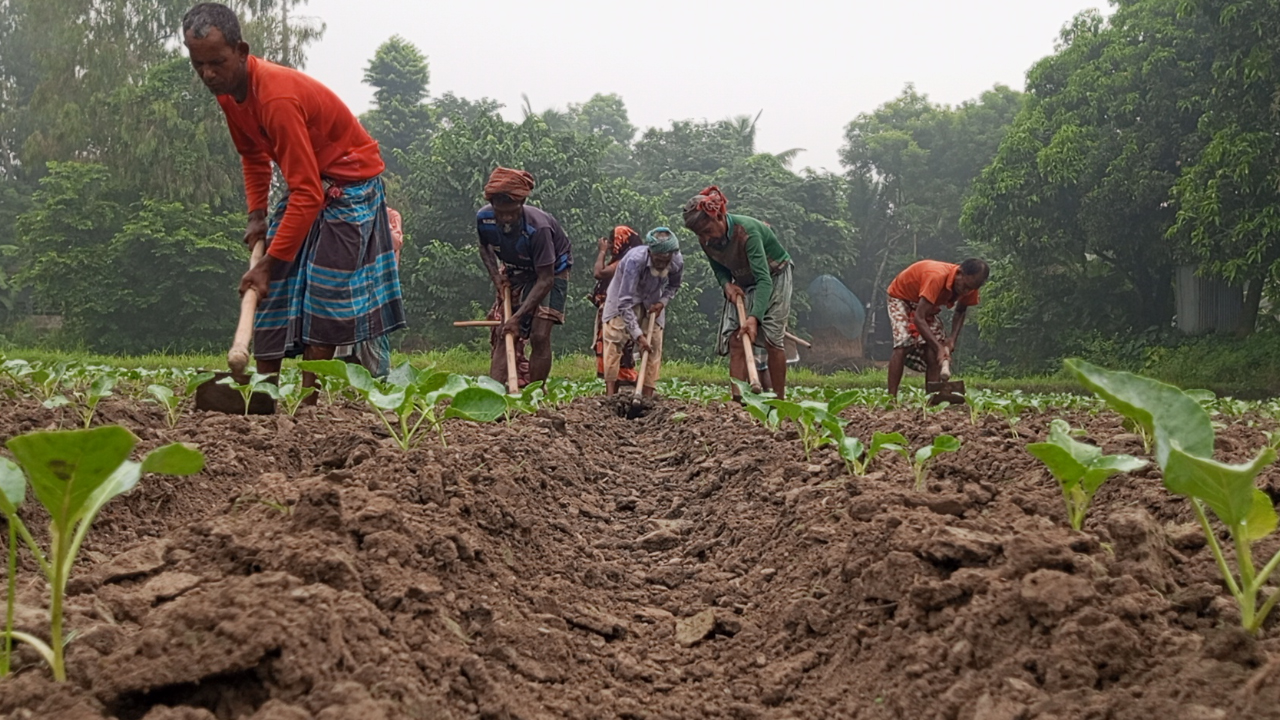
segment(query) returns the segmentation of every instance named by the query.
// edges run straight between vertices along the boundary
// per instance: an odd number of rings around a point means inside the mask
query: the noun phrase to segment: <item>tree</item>
[[[1200,38],[1205,56],[1212,59],[1212,82],[1195,107],[1202,112],[1196,131],[1203,148],[1191,161],[1185,163],[1172,193],[1178,216],[1170,235],[1188,245],[1204,270],[1239,285],[1247,285],[1245,311],[1239,330],[1244,335],[1254,330],[1267,279],[1280,277],[1280,139],[1274,130],[1280,118],[1280,100],[1276,90],[1280,77],[1280,1],[1241,2],[1237,0],[1189,0],[1181,9],[1203,29]]]
[[[982,174],[965,209],[964,229],[993,254],[1009,258],[1008,274],[995,277],[983,326],[984,338],[1005,340],[1024,364],[1048,361],[1097,333],[1113,336],[1169,327],[1173,313],[1172,273],[1178,249],[1165,238],[1175,218],[1169,195],[1183,163],[1194,150],[1199,100],[1210,77],[1202,43],[1203,22],[1177,15],[1177,0],[1143,0],[1122,5],[1108,21],[1095,12],[1082,13],[1063,33],[1057,54],[1039,62],[1029,73],[1027,103],[990,166]]]
[[[685,120],[674,121],[670,129],[650,128],[636,141],[632,155],[638,169],[634,177],[638,187],[643,193],[655,195],[674,190],[677,197],[684,197],[699,189],[720,170],[755,154],[753,132],[745,134],[736,122],[724,120],[714,122]]]
[[[399,155],[416,143],[429,141],[433,123],[429,106],[425,102],[429,93],[429,70],[427,59],[415,45],[397,35],[380,46],[364,72],[364,82],[375,88],[375,107],[361,117],[362,124],[380,144],[389,170],[397,176],[405,171]]]
[[[427,149],[415,146],[405,157],[407,172],[401,190],[412,209],[405,212],[406,235],[417,240],[407,242],[401,268],[412,328],[444,346],[477,341],[474,331],[453,329],[451,325],[467,307],[488,309],[493,297],[492,285],[481,268],[477,248],[475,213],[484,204],[483,187],[494,166],[522,167],[533,174],[538,183],[530,202],[557,217],[574,244],[575,268],[571,281],[567,327],[558,333],[557,346],[588,350],[594,310],[584,299],[587,287],[571,287],[591,282],[588,269],[596,251],[595,240],[620,223],[648,229],[663,222],[660,201],[637,193],[626,180],[604,177],[599,165],[609,142],[602,138],[553,129],[537,113],[516,124],[491,114],[480,115],[476,120],[440,128]],[[447,306],[434,302],[436,298],[452,298]]]
[[[241,227],[238,215],[213,215],[207,206],[146,200],[127,208],[107,169],[101,165],[55,162],[41,182],[30,209],[17,222],[28,263],[20,278],[44,308],[63,315],[67,329],[96,351],[137,353],[160,350],[204,350],[224,343],[233,324],[237,305],[235,289],[244,266],[246,252],[236,237]]]
[[[193,72],[186,58],[175,58],[151,67],[141,84],[121,86],[107,101],[109,115],[118,120],[100,140],[102,163],[113,169],[115,180],[121,187],[132,188],[143,197],[208,205],[217,210],[242,210],[244,194],[239,157],[232,142],[222,113]]]
[[[6,0],[0,7],[0,88],[0,167],[6,175],[22,171],[38,179],[49,160],[99,160],[101,147],[120,126],[99,121],[109,98],[123,88],[142,84],[151,68],[183,55],[173,42],[180,33],[182,16],[192,4],[187,0],[154,0],[145,4],[130,0]],[[245,37],[258,55],[299,67],[304,63],[306,48],[323,34],[323,24],[290,13],[307,0],[237,0],[229,4],[240,14]]]
[[[619,95],[597,93],[584,103],[570,105],[568,111],[573,117],[576,129],[580,132],[605,137],[625,147],[630,145],[636,133],[636,128],[630,121],[624,101]]]
[[[851,222],[859,229],[865,266],[856,278],[845,278],[848,284],[869,306],[872,319],[885,304],[885,289],[897,270],[921,258],[959,261],[967,252],[960,228],[960,217],[967,188],[994,156],[1022,101],[1022,94],[1000,85],[978,98],[954,108],[934,103],[909,84],[898,97],[848,124],[841,156],[850,189]],[[863,333],[870,334],[874,323],[865,324]]]
[[[568,111],[577,132],[604,138],[610,140],[601,163],[607,175],[614,177],[628,177],[634,174],[636,167],[631,157],[631,144],[636,132],[635,126],[631,124],[624,101],[619,95],[598,93],[582,104],[570,104]]]

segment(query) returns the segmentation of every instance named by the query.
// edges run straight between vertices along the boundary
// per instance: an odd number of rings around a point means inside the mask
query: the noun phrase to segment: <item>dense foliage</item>
[[[980,311],[981,339],[962,348],[997,368],[1044,370],[1065,354],[1115,358],[1137,368],[1173,340],[1174,269],[1190,264],[1243,290],[1245,310],[1233,332],[1268,327],[1270,283],[1280,269],[1280,144],[1275,135],[1280,0],[1123,0],[1110,15],[1087,12],[1066,23],[1055,52],[1029,69],[1026,94],[1001,86],[957,106],[940,105],[912,87],[846,125],[839,174],[792,168],[797,150],[767,154],[756,146],[757,115],[637,128],[622,97],[602,93],[565,107],[536,110],[527,98],[512,121],[492,99],[432,93],[428,52],[397,35],[386,41],[363,68],[376,102],[361,118],[386,151],[392,203],[404,215],[407,240],[401,271],[411,325],[406,347],[484,346],[488,335],[451,324],[487,311],[494,297],[475,251],[474,217],[485,177],[495,164],[524,167],[539,179],[532,201],[558,217],[575,243],[567,326],[557,333],[559,351],[587,351],[594,312],[585,299],[598,239],[620,222],[642,230],[677,222],[681,202],[708,183],[723,187],[733,210],[769,221],[796,261],[796,311],[803,332],[809,282],[819,274],[834,274],[871,307],[873,340],[884,341],[884,289],[899,269],[921,257],[955,260],[977,253],[990,259],[996,271]],[[0,332],[21,339],[29,315],[61,315],[61,341],[113,352],[212,348],[223,343],[234,320],[234,281],[247,259],[237,240],[244,216],[239,166],[217,106],[192,75],[175,35],[186,2],[95,0],[93,13],[70,0],[0,2]],[[708,359],[722,300],[692,237],[686,235],[686,285],[675,305],[667,345],[672,358]],[[249,41],[261,55],[299,66],[324,26],[297,17],[301,0],[237,0]]]

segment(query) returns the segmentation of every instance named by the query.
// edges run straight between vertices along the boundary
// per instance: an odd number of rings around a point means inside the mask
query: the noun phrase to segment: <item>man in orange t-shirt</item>
[[[941,367],[954,350],[969,307],[979,304],[979,289],[989,277],[989,265],[980,259],[967,259],[960,265],[930,260],[918,261],[900,273],[888,287],[889,302],[888,307],[892,330],[894,347],[888,370],[888,387],[890,394],[896,398],[905,366],[926,373],[926,381],[935,382],[941,379]],[[943,306],[955,309],[950,338],[946,335],[939,314]]]
[[[253,287],[259,298],[254,327],[254,353],[259,373],[277,373],[283,358],[330,359],[338,346],[352,345],[370,350],[362,361],[375,376],[389,371],[389,346],[386,335],[406,326],[392,232],[381,174],[385,167],[377,144],[333,91],[305,74],[251,55],[234,12],[220,3],[198,3],[183,18],[184,41],[197,76],[217,98],[242,161],[248,208],[248,222],[244,240],[251,247],[265,242],[265,255],[241,278],[241,294]],[[268,199],[274,164],[279,167],[288,188],[268,219]],[[314,377],[306,373],[303,384],[314,385]]]

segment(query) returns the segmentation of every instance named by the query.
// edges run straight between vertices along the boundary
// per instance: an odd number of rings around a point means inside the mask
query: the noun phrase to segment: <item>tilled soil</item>
[[[118,401],[103,409],[103,420],[130,426],[146,449],[177,439],[197,443],[207,455],[207,470],[189,479],[147,477],[134,493],[109,504],[90,535],[69,592],[69,684],[58,686],[29,650],[21,651],[19,672],[0,684],[0,717],[78,720],[308,720],[431,718],[916,718],[945,720],[1280,718],[1280,646],[1271,627],[1257,641],[1237,629],[1237,616],[1185,502],[1165,492],[1154,469],[1114,479],[1098,494],[1084,533],[1069,531],[1057,486],[1024,448],[1045,434],[1051,415],[973,426],[964,412],[848,411],[851,432],[902,431],[918,446],[944,431],[964,438],[962,450],[939,461],[920,492],[902,458],[882,456],[867,477],[852,478],[829,447],[806,459],[793,432],[769,432],[735,406],[704,407],[661,401],[629,419],[626,404],[595,397],[490,427],[449,421],[446,447],[432,435],[407,454],[379,434],[375,416],[353,406],[304,409],[297,419],[191,413],[171,432],[155,407]],[[1109,452],[1142,453],[1141,440],[1108,414],[1070,417]],[[21,576],[19,628],[42,635],[46,590],[28,562]],[[12,402],[0,410],[0,438],[48,426],[57,419],[51,411]],[[1241,460],[1265,441],[1261,430],[1239,422],[1222,432],[1222,458]],[[1269,469],[1261,484],[1279,496],[1280,472]],[[43,523],[28,506],[30,526]]]

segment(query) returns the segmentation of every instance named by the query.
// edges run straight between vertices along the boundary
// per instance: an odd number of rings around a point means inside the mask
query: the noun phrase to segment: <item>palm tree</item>
[[[783,166],[789,169],[799,153],[806,151],[806,148],[793,148],[774,154],[773,157],[779,161]]]
[[[523,104],[522,109],[523,116],[526,120],[532,117],[538,117],[554,132],[569,132],[573,130],[575,118],[573,114],[567,111],[552,107],[540,112],[533,110],[530,99],[526,93],[522,93]]]

